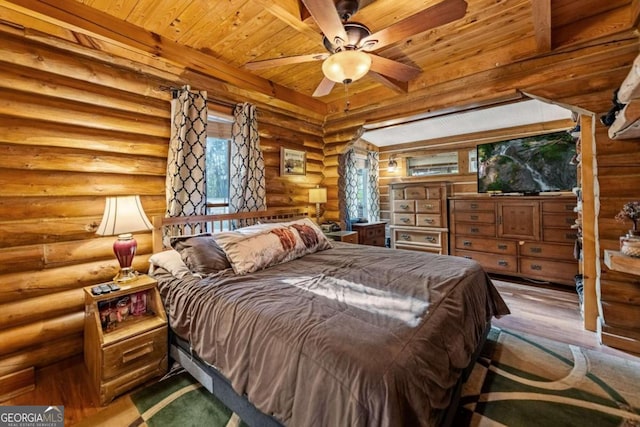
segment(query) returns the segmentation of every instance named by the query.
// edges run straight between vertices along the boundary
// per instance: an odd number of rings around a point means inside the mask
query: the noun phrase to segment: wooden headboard
[[[156,253],[167,249],[163,238],[166,229],[166,235],[170,237],[188,234],[194,234],[207,232],[212,233],[233,230],[241,225],[244,226],[255,224],[261,222],[273,222],[288,221],[310,216],[307,208],[300,207],[298,208],[275,208],[261,211],[221,214],[175,217],[165,217],[157,216],[153,217],[153,252]]]

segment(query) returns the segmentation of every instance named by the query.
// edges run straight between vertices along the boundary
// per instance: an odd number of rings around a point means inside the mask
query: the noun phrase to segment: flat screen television
[[[534,194],[545,192],[569,191],[576,186],[576,167],[571,164],[576,154],[576,146],[574,138],[566,131],[558,132],[477,145],[477,155],[478,193],[511,193]]]

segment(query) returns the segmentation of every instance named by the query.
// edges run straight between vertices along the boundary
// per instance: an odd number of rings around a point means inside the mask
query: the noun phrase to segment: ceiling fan
[[[382,57],[373,52],[384,47],[428,30],[462,18],[466,14],[467,4],[465,0],[445,0],[403,20],[373,34],[364,24],[348,21],[358,10],[360,5],[358,0],[339,0],[335,5],[333,0],[301,0],[324,34],[323,43],[327,53],[312,54],[278,58],[251,62],[244,66],[248,69],[258,69],[323,60],[322,70],[325,76],[313,94],[314,98],[328,95],[336,83],[348,84],[361,78],[368,73],[372,73],[381,81],[397,87],[395,82],[407,82],[414,78],[422,71],[417,67]]]

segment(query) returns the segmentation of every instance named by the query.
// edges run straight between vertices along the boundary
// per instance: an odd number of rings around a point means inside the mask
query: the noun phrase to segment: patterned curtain
[[[344,230],[351,230],[351,220],[358,217],[357,206],[357,163],[355,149],[351,149],[339,156],[339,166],[338,192],[341,228]]]
[[[266,187],[264,159],[260,147],[255,106],[248,103],[235,105],[234,112],[234,122],[232,128],[232,135],[230,155],[231,160],[230,195],[230,212],[246,212],[266,210]]]
[[[206,214],[206,146],[207,124],[207,91],[191,91],[188,85],[177,91],[171,103],[171,135],[167,163],[166,190],[167,217]]]
[[[380,217],[380,202],[378,182],[379,176],[379,153],[374,151],[370,151],[367,153],[368,175],[367,195],[368,207],[368,219],[370,222],[379,221]]]

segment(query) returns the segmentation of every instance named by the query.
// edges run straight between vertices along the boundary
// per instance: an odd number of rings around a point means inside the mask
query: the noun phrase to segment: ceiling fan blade
[[[366,37],[361,42],[363,46],[367,46],[367,42],[372,41],[377,42],[364,48],[364,50],[373,51],[428,30],[454,21],[461,18],[465,15],[467,8],[467,2],[463,0],[444,0],[444,1],[407,18],[399,22]]]
[[[332,81],[325,77],[324,77],[314,92],[312,96],[315,97],[321,97],[329,94],[332,90],[335,84],[336,83]]]
[[[397,93],[404,94],[408,93],[408,83],[406,82],[396,80],[373,71],[370,71],[368,75],[376,81],[391,89]]]
[[[422,71],[421,69],[373,54],[370,54],[372,61],[371,70],[375,72],[392,78],[399,81],[410,81],[419,75]]]
[[[302,0],[302,1],[309,12],[317,23],[324,35],[332,44],[336,44],[335,40],[338,38],[344,42],[347,42],[347,35],[345,30],[336,10],[335,5],[332,0]]]
[[[312,54],[278,58],[264,60],[246,63],[243,67],[249,70],[255,70],[274,67],[278,66],[295,64],[307,62],[323,60],[327,58],[330,55],[327,53],[321,53],[317,54]]]

